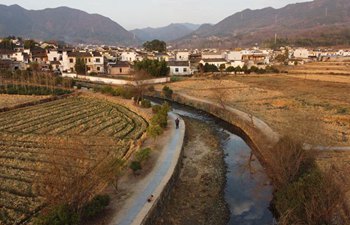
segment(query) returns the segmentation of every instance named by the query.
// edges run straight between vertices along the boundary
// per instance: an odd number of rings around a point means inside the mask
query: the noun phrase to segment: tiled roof
[[[87,52],[68,52],[68,57],[84,58],[91,57],[91,54]]]
[[[96,51],[93,51],[92,54],[94,57],[102,57],[101,53]]]
[[[168,66],[176,67],[174,66],[183,67],[187,67],[189,66],[189,62],[187,61],[170,61],[168,62]]]
[[[217,58],[213,59],[201,59],[205,62],[226,62],[226,60],[222,58]]]
[[[0,54],[2,54],[6,55],[15,53],[16,51],[5,49],[0,49]]]
[[[109,66],[114,67],[130,67],[130,64],[128,62],[122,61],[118,61],[114,64],[109,64]]]

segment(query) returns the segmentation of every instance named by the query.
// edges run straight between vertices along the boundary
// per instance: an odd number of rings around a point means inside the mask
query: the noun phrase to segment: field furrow
[[[148,128],[145,120],[135,113],[122,106],[104,100],[82,97],[70,97],[62,99],[27,107],[21,108],[0,113],[0,224],[21,224],[25,221],[30,221],[32,216],[45,205],[45,201],[38,196],[36,188],[43,184],[41,178],[54,176],[55,170],[49,168],[61,168],[60,179],[67,180],[74,178],[70,171],[80,174],[84,174],[100,165],[109,165],[110,160],[116,160],[123,156],[129,151],[131,140],[139,137]]]

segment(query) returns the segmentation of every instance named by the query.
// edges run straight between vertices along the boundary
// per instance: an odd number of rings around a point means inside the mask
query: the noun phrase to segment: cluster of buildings
[[[166,53],[148,52],[142,49],[102,46],[80,46],[69,48],[60,48],[54,44],[50,43],[38,43],[36,46],[26,50],[19,40],[12,40],[15,46],[12,50],[4,49],[0,49],[0,69],[17,69],[24,70],[30,67],[31,62],[37,63],[40,69],[53,71],[59,73],[75,73],[75,66],[78,60],[84,61],[85,70],[88,74],[95,75],[105,75],[112,76],[129,75],[133,73],[133,66],[134,62],[146,59],[155,60],[162,60],[166,61],[170,69],[170,75],[190,75],[198,72],[199,64],[206,65],[204,64],[215,65],[219,70],[224,70],[229,67],[241,67],[246,66],[249,68],[253,66],[260,68],[264,68],[269,65],[281,63],[275,60],[278,55],[286,55],[287,63],[291,65],[302,64],[311,60],[321,60],[326,57],[350,57],[350,50],[311,50],[304,48],[295,48],[284,47],[277,50],[253,48],[247,49],[225,50],[210,49],[200,50],[173,50]]]

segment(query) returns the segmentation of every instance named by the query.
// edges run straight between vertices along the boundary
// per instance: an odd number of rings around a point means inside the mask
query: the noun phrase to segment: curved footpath
[[[137,225],[150,223],[157,212],[157,208],[167,196],[177,175],[181,156],[185,133],[185,123],[179,116],[171,112],[168,114],[170,120],[169,124],[170,132],[168,144],[164,146],[155,166],[150,173],[137,184],[133,189],[135,190],[131,196],[129,197],[127,201],[115,216],[110,224],[111,225]],[[175,130],[174,122],[176,118],[180,118],[180,128]],[[154,198],[152,202],[147,201],[150,195],[154,195]]]

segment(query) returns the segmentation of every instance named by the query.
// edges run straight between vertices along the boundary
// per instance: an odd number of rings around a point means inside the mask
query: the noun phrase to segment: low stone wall
[[[63,78],[64,77],[68,77],[76,79],[86,80],[88,81],[102,83],[116,85],[132,85],[136,86],[138,84],[150,84],[150,85],[154,84],[158,84],[163,83],[170,82],[170,77],[166,77],[151,79],[139,81],[135,82],[136,81],[131,81],[127,80],[110,78],[106,77],[90,76],[85,75],[81,75],[70,73],[62,73]]]

